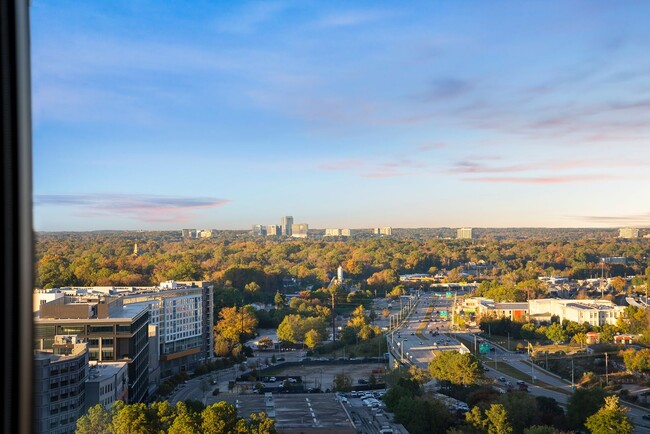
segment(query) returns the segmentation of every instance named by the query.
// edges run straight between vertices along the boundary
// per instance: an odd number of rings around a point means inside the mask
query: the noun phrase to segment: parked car
[[[502,376],[498,378],[498,381],[501,382],[505,383],[506,382],[506,378]]]

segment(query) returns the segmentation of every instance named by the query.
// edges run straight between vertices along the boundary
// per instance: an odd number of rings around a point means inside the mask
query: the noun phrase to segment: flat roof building
[[[473,234],[473,229],[471,228],[461,228],[457,229],[457,239],[471,239],[474,237]]]
[[[123,298],[92,294],[87,296],[65,296],[42,305],[34,320],[34,337],[36,349],[46,349],[52,346],[56,335],[75,335],[80,339],[88,343],[89,359],[93,361],[104,362],[122,361],[128,363],[129,391],[128,390],[129,402],[142,402],[147,398],[149,359],[149,340],[148,335],[149,313],[146,308],[134,305],[123,305]]]
[[[618,317],[623,314],[625,308],[617,305],[608,300],[535,299],[529,301],[529,310],[531,319],[538,320],[549,320],[553,316],[557,316],[562,323],[565,319],[582,324],[586,322],[593,326],[601,326],[605,324],[615,325]]]
[[[128,364],[124,362],[101,363],[91,362],[89,366],[88,378],[86,382],[86,407],[87,409],[99,404],[109,410],[115,402],[120,400],[128,403]]]
[[[73,434],[76,428],[76,421],[86,413],[86,381],[88,369],[88,345],[76,336],[64,335],[54,335],[46,348],[35,351],[33,363],[33,402],[32,412],[34,433]]]

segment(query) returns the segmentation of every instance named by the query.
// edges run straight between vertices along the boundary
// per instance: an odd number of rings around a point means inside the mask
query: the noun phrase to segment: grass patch
[[[433,307],[429,307],[426,312],[425,317],[425,321],[422,321],[417,330],[415,334],[421,339],[428,340],[428,339],[423,333],[431,319],[431,315],[432,315],[434,309]]]

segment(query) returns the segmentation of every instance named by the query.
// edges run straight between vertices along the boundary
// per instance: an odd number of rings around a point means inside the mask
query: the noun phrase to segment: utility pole
[[[572,390],[575,390],[574,381],[574,360],[572,356],[571,361],[571,384]]]
[[[605,352],[605,356],[606,366],[605,365],[606,371],[606,386],[608,386],[608,354],[609,353]]]
[[[605,298],[604,297],[604,258],[601,258],[601,299]]]
[[[331,300],[332,320],[332,341],[334,342],[336,339],[335,317],[335,295],[334,291],[331,291]]]
[[[510,350],[510,332],[508,332],[507,335],[507,348],[509,352]]]

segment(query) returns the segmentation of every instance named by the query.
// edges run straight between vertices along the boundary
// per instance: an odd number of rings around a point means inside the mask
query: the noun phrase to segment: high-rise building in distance
[[[457,239],[472,239],[473,237],[473,229],[471,228],[459,228],[457,231]]]
[[[373,234],[376,235],[384,235],[388,236],[392,235],[392,228],[390,227],[382,227],[380,228],[373,228]]]
[[[266,227],[262,225],[253,225],[252,228],[252,235],[255,236],[265,236],[266,234]]]
[[[628,238],[626,239],[634,238],[638,238],[639,236],[639,229],[637,228],[628,227],[626,228],[620,228],[619,231],[619,238]]]
[[[299,223],[301,224],[292,224],[291,232],[291,236],[294,237],[303,238],[307,238],[308,234],[308,224],[304,223]]]
[[[275,225],[267,225],[266,228],[266,236],[277,236],[281,234],[281,226]]]
[[[292,234],[293,218],[292,216],[283,216],[281,220],[281,234],[285,236],[291,236]]]

